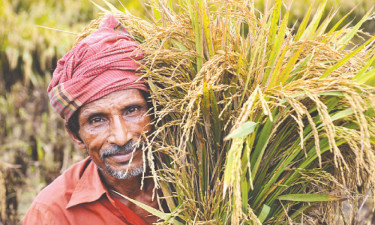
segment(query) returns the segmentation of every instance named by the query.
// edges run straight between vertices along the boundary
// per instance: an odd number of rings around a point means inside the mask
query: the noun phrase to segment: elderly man
[[[146,169],[140,142],[141,133],[151,131],[150,120],[147,103],[148,88],[135,72],[140,68],[138,61],[142,59],[143,55],[137,44],[117,20],[111,15],[107,15],[98,29],[81,41],[59,61],[48,89],[50,101],[55,111],[65,119],[67,130],[73,140],[80,149],[86,149],[89,157],[71,167],[48,186],[36,197],[24,220],[24,224],[91,224],[151,224],[158,219],[121,196],[124,195],[155,208],[159,208],[157,201],[151,196],[154,185],[152,179],[145,179],[141,190],[142,174]]]

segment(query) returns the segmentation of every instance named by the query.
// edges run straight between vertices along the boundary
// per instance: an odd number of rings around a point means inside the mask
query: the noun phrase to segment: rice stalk
[[[0,205],[0,218],[3,218],[0,220],[5,220],[6,218],[6,206],[7,208],[6,201],[6,186],[5,177],[2,171],[0,169],[0,198],[1,196]]]
[[[344,211],[342,201],[346,201],[353,206],[351,218],[355,218],[361,196],[370,192],[375,195],[374,114],[374,56],[373,37],[362,45],[353,47],[352,38],[361,34],[359,29],[370,13],[352,28],[348,25],[342,26],[343,20],[331,25],[335,11],[325,17],[326,1],[320,4],[316,13],[310,19],[312,6],[297,30],[288,27],[290,6],[284,7],[282,0],[277,0],[271,8],[265,8],[264,12],[257,10],[251,1],[180,1],[177,9],[162,1],[149,1],[156,17],[148,21],[136,17],[127,12],[115,15],[141,44],[145,53],[143,78],[149,83],[154,107],[154,133],[148,137],[149,143],[148,151],[155,155],[153,178],[162,187],[163,195],[158,197],[167,201],[171,213],[169,217],[183,223],[210,224],[238,224],[331,223],[345,220],[350,213]],[[100,19],[92,23],[80,38],[84,37],[100,23]]]

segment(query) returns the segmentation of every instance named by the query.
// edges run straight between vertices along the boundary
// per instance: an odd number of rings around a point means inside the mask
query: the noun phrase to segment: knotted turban
[[[147,85],[142,81],[137,73],[141,68],[139,60],[143,59],[143,52],[138,48],[139,44],[132,38],[124,27],[116,19],[113,15],[109,14],[103,20],[98,30],[92,33],[83,39],[62,58],[58,62],[51,81],[47,89],[50,101],[53,108],[61,117],[67,121],[77,109],[84,104],[91,102],[113,92],[132,88],[148,91]]]

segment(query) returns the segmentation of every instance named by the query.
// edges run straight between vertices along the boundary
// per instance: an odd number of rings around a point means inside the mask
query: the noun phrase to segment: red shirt
[[[49,185],[41,191],[32,204],[24,219],[23,224],[26,225],[42,224],[51,225],[58,224],[65,225],[69,224],[74,225],[79,225],[90,224],[88,225],[119,224],[147,225],[147,223],[127,207],[119,201],[113,198],[109,195],[108,191],[101,181],[97,167],[89,158],[86,159],[72,166]]]

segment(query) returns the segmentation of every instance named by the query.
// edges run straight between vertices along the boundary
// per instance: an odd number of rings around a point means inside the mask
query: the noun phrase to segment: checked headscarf
[[[53,77],[47,89],[50,101],[53,108],[61,117],[67,121],[80,106],[93,101],[113,92],[132,88],[148,91],[147,85],[140,77],[137,73],[141,69],[140,62],[143,58],[143,52],[139,49],[139,45],[129,34],[125,28],[113,15],[109,14],[103,20],[98,30],[95,31],[80,41],[77,45],[58,61]]]

